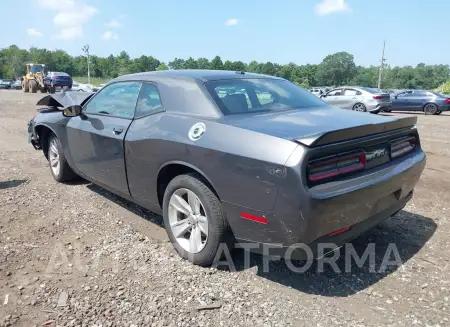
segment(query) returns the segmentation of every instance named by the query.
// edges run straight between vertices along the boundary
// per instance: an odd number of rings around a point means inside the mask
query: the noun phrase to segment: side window
[[[358,91],[351,89],[345,89],[344,94],[346,96],[353,96],[358,95]]]
[[[341,96],[342,94],[342,89],[337,89],[332,91],[331,91],[326,95],[329,96]]]
[[[265,105],[273,103],[275,99],[274,98],[272,94],[268,92],[262,92],[258,90],[255,90],[256,95],[260,104],[263,105]],[[313,90],[314,93],[317,90]]]
[[[160,97],[158,90],[155,85],[144,83],[141,88],[138,100],[136,107],[136,112],[135,117],[137,118],[159,111],[163,109],[162,103]]]
[[[84,108],[85,113],[109,115],[118,117],[130,119],[134,117],[134,113],[137,100],[141,86],[141,82],[117,82],[104,87],[101,91],[92,98]]]

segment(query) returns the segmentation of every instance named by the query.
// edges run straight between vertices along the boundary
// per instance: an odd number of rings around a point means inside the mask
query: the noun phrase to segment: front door
[[[80,116],[71,118],[67,126],[68,147],[77,170],[87,177],[101,184],[124,194],[129,195],[125,164],[124,139],[128,129],[134,117],[135,107],[141,85],[141,82],[117,82],[107,86],[87,102]]]

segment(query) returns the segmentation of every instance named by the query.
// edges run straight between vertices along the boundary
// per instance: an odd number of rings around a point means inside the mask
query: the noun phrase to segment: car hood
[[[47,95],[40,99],[37,103],[37,105],[49,106],[50,107],[61,107],[65,108],[69,106],[78,105],[82,106],[94,93],[88,92],[61,92],[59,93],[55,93]]]
[[[414,125],[417,121],[417,117],[395,119],[384,116],[340,109],[328,106],[323,106],[314,108],[285,111],[260,113],[236,115],[232,115],[221,118],[222,123],[245,129],[299,142],[307,146],[320,145],[324,144],[382,132]]]

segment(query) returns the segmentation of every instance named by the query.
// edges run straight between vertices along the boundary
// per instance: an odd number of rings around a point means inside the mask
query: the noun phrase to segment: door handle
[[[118,135],[119,133],[120,135],[123,131],[123,128],[118,127],[114,127],[116,128],[113,128],[113,132]]]

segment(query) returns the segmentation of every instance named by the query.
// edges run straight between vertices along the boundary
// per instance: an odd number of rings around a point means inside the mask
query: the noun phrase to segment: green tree
[[[210,69],[217,70],[223,70],[224,68],[223,62],[222,61],[220,57],[221,56],[217,56],[211,61],[210,65]]]
[[[339,53],[332,54],[325,57],[319,66],[316,74],[317,82],[322,85],[341,85],[346,84],[354,78],[357,72],[356,66],[354,62],[354,57],[350,53],[344,52],[337,52]]]
[[[162,63],[156,68],[157,71],[164,70],[168,70],[169,68],[166,64]]]

